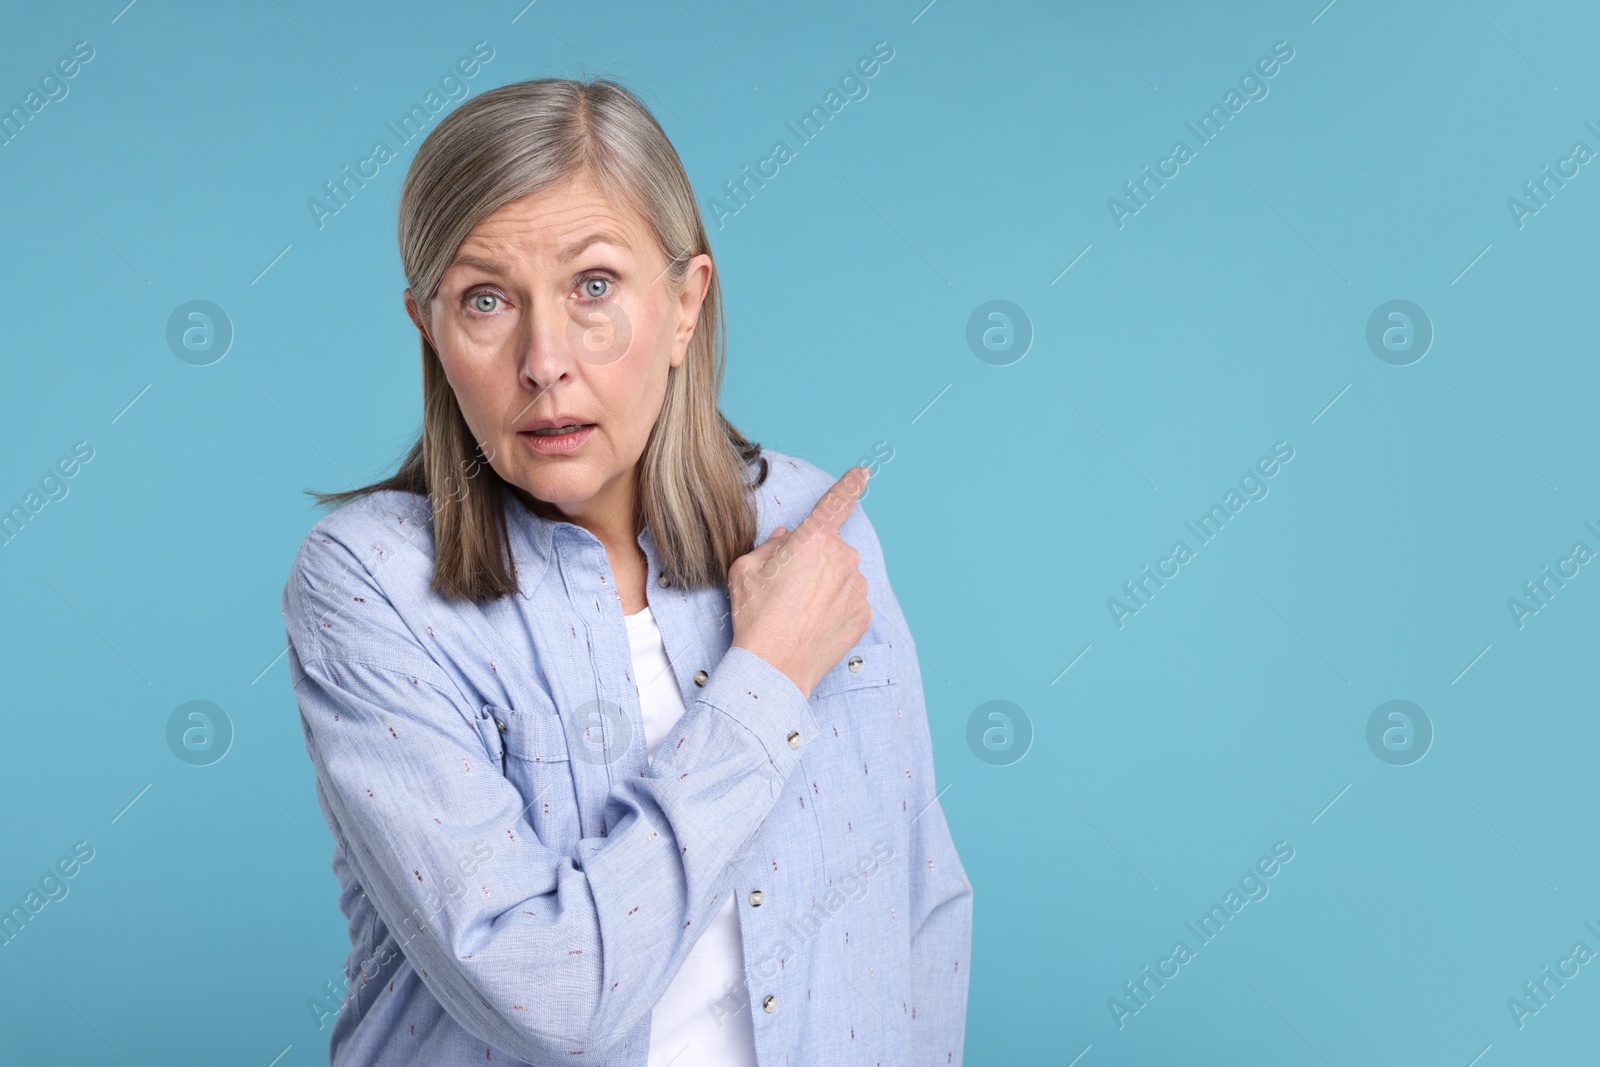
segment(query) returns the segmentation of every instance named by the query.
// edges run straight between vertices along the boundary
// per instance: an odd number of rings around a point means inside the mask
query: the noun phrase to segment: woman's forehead
[[[640,222],[630,208],[610,202],[592,188],[571,184],[530,194],[501,206],[475,225],[459,247],[455,262],[511,255],[520,258],[531,255],[558,262],[575,259],[600,242],[617,251],[640,253],[646,244]]]

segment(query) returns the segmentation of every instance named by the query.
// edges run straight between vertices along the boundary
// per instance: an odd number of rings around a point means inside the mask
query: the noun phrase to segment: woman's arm
[[[883,623],[896,651],[901,691],[901,710],[908,716],[912,748],[908,755],[912,776],[909,879],[910,886],[911,980],[906,1037],[926,1063],[948,1067],[962,1063],[974,896],[958,856],[937,796],[930,734],[917,651],[907,623],[889,582],[880,543],[860,503],[841,529],[841,536],[859,549],[861,568],[869,583],[869,597],[876,621]]]
[[[801,754],[785,741],[791,730],[808,739],[821,735],[806,698],[787,677],[747,649],[731,648],[672,732],[687,742],[664,741],[642,776],[618,787],[606,803],[628,809],[608,836],[581,840],[571,854],[543,845],[525,815],[530,804],[500,772],[498,753],[480,732],[481,712],[430,657],[382,591],[384,560],[363,561],[321,525],[302,547],[283,595],[291,671],[310,755],[324,796],[366,894],[431,992],[465,1029],[522,1060],[597,1064],[630,1034],[652,1008],[694,943],[686,930],[710,921],[714,893],[726,887],[728,862],[760,828]],[[488,862],[462,861],[493,849]]]

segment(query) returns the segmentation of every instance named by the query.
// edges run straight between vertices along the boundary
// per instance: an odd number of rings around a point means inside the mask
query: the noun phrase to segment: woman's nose
[[[556,301],[533,307],[531,313],[525,315],[519,331],[518,342],[524,375],[542,390],[574,370],[579,360],[571,339],[571,321],[566,309]]]

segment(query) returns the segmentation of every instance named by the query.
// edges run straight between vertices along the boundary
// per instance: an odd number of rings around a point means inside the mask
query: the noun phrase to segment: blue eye
[[[585,296],[592,298],[600,298],[609,293],[610,281],[602,277],[592,277],[585,280],[582,287]],[[598,285],[606,287],[597,292],[590,287]]]
[[[497,308],[499,301],[499,297],[492,293],[485,292],[476,294],[469,298],[471,307],[476,311],[486,314],[493,313]]]

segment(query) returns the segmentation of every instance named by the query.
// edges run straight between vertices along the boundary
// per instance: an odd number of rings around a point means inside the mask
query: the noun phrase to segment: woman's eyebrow
[[[452,262],[451,267],[462,265],[474,267],[489,273],[503,276],[508,272],[504,265],[493,261],[484,259],[468,254],[462,254],[456,256]]]
[[[611,244],[621,249],[632,252],[631,246],[622,238],[608,231],[596,231],[576,240],[561,250],[560,254],[562,261],[569,261],[581,255],[590,245],[603,242]]]
[[[592,245],[599,243],[608,243],[626,251],[632,252],[631,245],[624,239],[609,231],[596,231],[578,239],[564,247],[559,253],[562,261],[569,261],[576,258]],[[474,267],[489,273],[504,276],[510,272],[504,264],[469,254],[458,254],[452,262],[451,267],[461,265]]]

